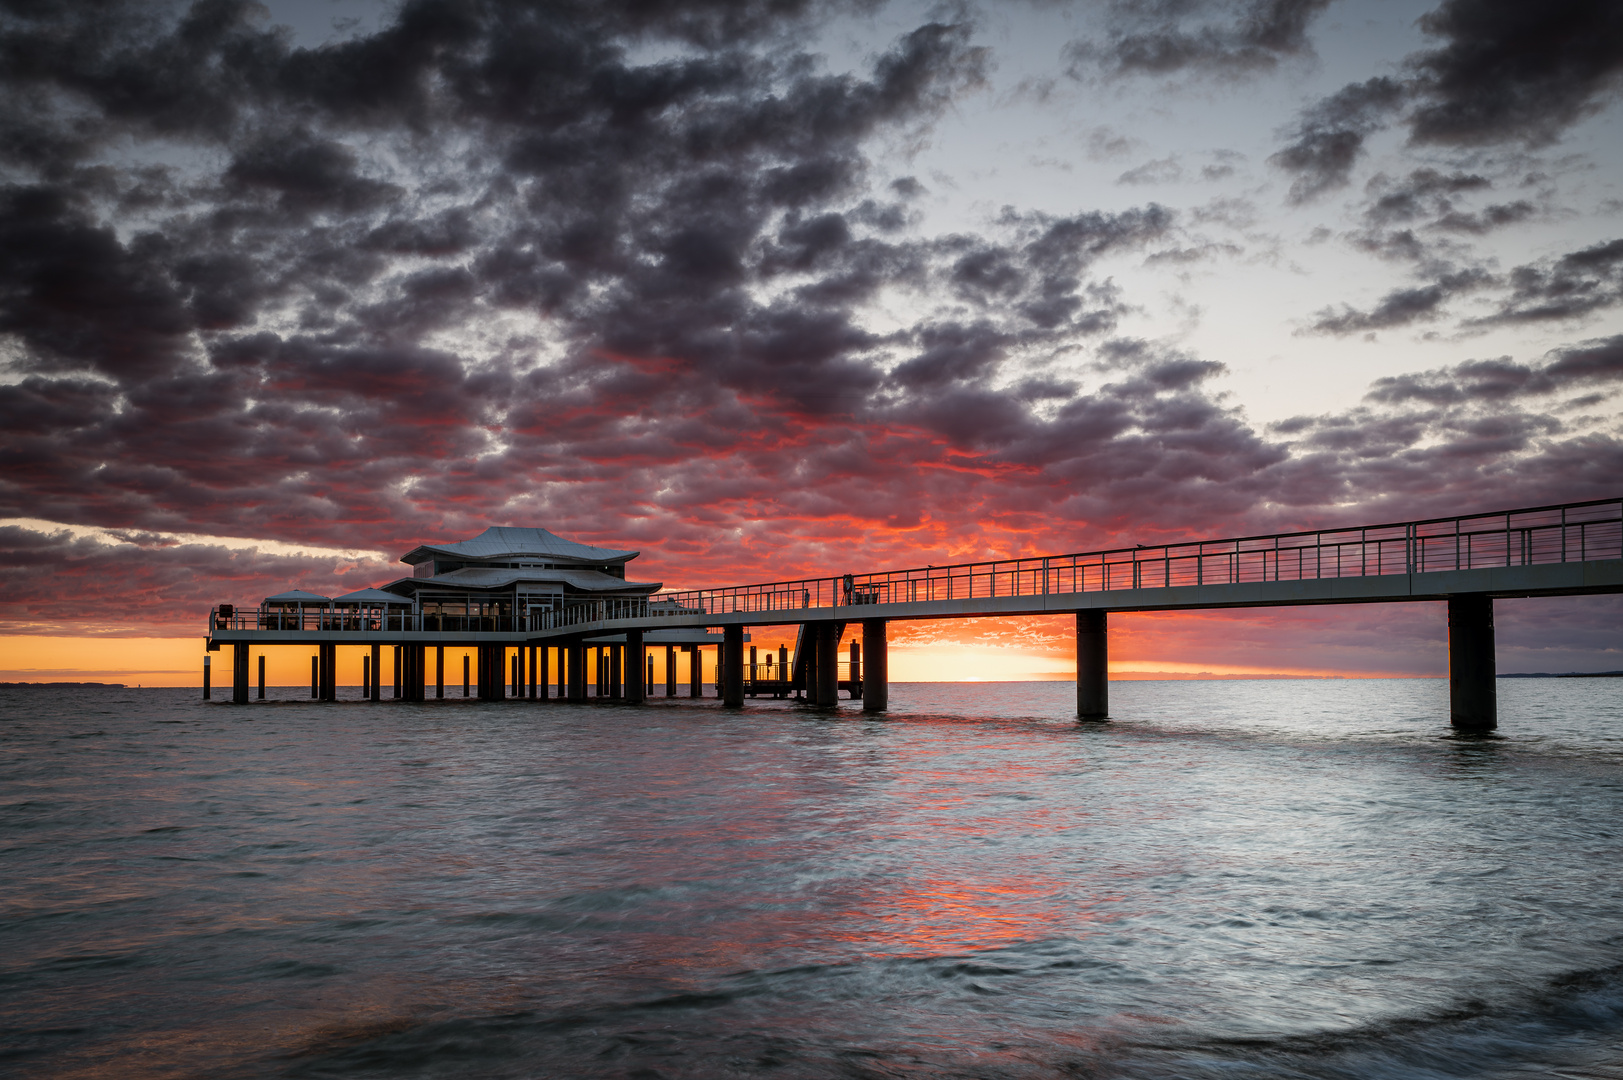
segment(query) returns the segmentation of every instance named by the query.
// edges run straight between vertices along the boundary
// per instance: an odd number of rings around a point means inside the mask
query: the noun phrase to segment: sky
[[[710,0],[92,3],[0,0],[0,677],[195,683],[206,612],[296,586],[331,594],[402,577],[398,557],[422,541],[465,539],[491,524],[540,526],[585,543],[641,551],[631,577],[693,587],[1502,509],[1623,495],[1623,4],[1566,0],[1039,0],[978,4]],[[1111,666],[1119,675],[1430,675],[1446,670],[1446,628],[1439,604],[1116,616]],[[899,624],[893,628],[894,678],[1066,677],[1074,660],[1066,619]],[[1623,602],[1596,597],[1498,603],[1500,670],[1623,670]]]

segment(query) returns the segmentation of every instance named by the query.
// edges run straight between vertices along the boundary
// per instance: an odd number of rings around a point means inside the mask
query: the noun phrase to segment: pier
[[[760,583],[699,590],[675,590],[624,581],[624,564],[638,553],[589,548],[534,529],[493,529],[473,541],[420,547],[403,558],[418,573],[377,590],[330,599],[299,592],[270,597],[257,609],[221,605],[209,613],[208,647],[233,649],[233,701],[247,704],[250,649],[292,645],[316,648],[311,696],[332,701],[337,647],[370,648],[368,697],[377,700],[381,648],[397,649],[398,696],[415,701],[427,697],[429,649],[434,651],[434,694],[444,697],[443,648],[476,649],[478,698],[549,698],[549,670],[557,673],[558,698],[578,702],[594,696],[638,703],[654,692],[648,649],[666,649],[666,696],[676,696],[674,649],[688,656],[689,696],[700,696],[705,649],[715,648],[715,684],[725,705],[738,707],[750,696],[796,696],[817,706],[834,707],[842,690],[876,713],[888,708],[887,624],[891,621],[1059,614],[1075,617],[1077,718],[1092,721],[1108,719],[1108,613],[1421,601],[1446,601],[1452,726],[1465,732],[1497,727],[1493,613],[1495,599],[1623,593],[1623,499],[1616,498],[1454,517]],[[744,651],[748,627],[798,625],[795,648],[767,659]],[[842,663],[837,648],[848,625],[861,624],[861,636]],[[593,695],[587,693],[588,666],[596,672]],[[551,556],[521,549],[549,545]]]

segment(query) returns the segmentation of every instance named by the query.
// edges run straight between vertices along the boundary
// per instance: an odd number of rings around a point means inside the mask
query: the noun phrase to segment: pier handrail
[[[1493,512],[1345,527],[1113,548],[1088,552],[953,564],[716,588],[662,592],[655,599],[673,601],[677,607],[712,613],[783,611],[789,623],[794,609],[1184,586],[1371,576],[1623,558],[1623,497]]]
[[[210,612],[211,629],[327,630],[332,629],[533,632],[618,620],[649,622],[676,616],[779,613],[786,624],[801,610],[997,597],[1376,576],[1623,558],[1623,497],[1381,524],[1106,549],[1097,551],[828,576],[715,588],[665,591],[649,597],[591,599],[528,615],[454,615],[324,609],[288,611],[218,607]]]

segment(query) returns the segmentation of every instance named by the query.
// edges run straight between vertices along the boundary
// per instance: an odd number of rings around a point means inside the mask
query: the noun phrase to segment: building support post
[[[465,652],[462,658],[463,662],[462,697],[467,698],[470,694],[470,658]]]
[[[511,687],[511,696],[516,698],[523,696],[523,684],[521,674],[521,651],[515,651],[510,657]]]
[[[265,700],[266,674],[266,657],[262,652],[258,658],[258,700]]]
[[[801,670],[800,684],[795,687],[798,696],[802,694],[806,702],[815,704],[817,699],[816,681],[818,638],[815,624],[807,623],[801,625],[798,639],[800,652],[804,655]]]
[[[575,702],[583,702],[586,698],[586,648],[583,643],[575,642],[567,646],[568,658],[568,700]]]
[[[373,644],[370,649],[370,675],[368,683],[366,696],[368,700],[375,702],[380,699],[381,675],[381,647],[377,644]]]
[[[849,644],[849,658],[848,671],[849,693],[850,698],[857,699],[861,697],[862,663],[861,645],[854,637]]]
[[[232,700],[234,704],[246,704],[249,700],[249,643],[236,641],[233,645],[233,687]]]
[[[1107,612],[1100,609],[1089,609],[1076,612],[1077,702],[1077,717],[1082,720],[1105,720],[1108,716],[1108,686],[1107,673],[1108,649]]]
[[[528,675],[528,698],[534,701],[537,697],[537,647],[532,645],[527,647]]]
[[[816,624],[818,643],[817,642],[816,705],[831,707],[838,705],[837,653],[838,645],[834,622],[823,621]]]
[[[869,619],[863,621],[863,642],[866,662],[862,682],[863,712],[885,712],[888,708],[888,659],[887,624],[885,619]]]
[[[393,651],[392,675],[393,680],[392,698],[400,699],[402,680],[401,676],[402,650],[401,646],[394,646]]]
[[[435,647],[436,657],[436,699],[444,699],[444,645],[439,645]]]
[[[689,698],[702,698],[702,665],[700,648],[696,645],[683,647],[689,658]]]
[[[718,680],[721,684],[723,704],[728,707],[741,707],[744,703],[744,658],[743,643],[744,629],[741,624],[728,624],[723,627],[723,639],[718,658]]]
[[[668,644],[665,649],[666,693],[666,698],[674,698],[676,694],[675,647]]]
[[[609,688],[608,696],[612,699],[620,699],[629,697],[629,684],[633,675],[627,660],[627,647],[620,645],[612,645],[608,647],[609,657]]]
[[[1489,595],[1477,593],[1449,596],[1448,601],[1451,724],[1456,729],[1468,732],[1485,732],[1497,729],[1495,639],[1493,619],[1493,600]]]
[[[645,698],[646,676],[647,663],[642,629],[627,630],[625,650],[625,696],[628,704],[642,704]]]
[[[202,694],[203,700],[211,700],[211,663],[212,657],[205,653],[203,668],[203,681]]]
[[[336,701],[336,643],[327,643],[319,646],[320,672],[320,700],[326,702]]]
[[[538,681],[539,698],[546,701],[550,696],[550,675],[549,670],[550,646],[541,646],[538,650]]]

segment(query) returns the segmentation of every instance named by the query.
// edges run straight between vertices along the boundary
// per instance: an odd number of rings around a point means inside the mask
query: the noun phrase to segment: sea
[[[0,689],[0,1075],[35,1078],[891,1078],[1398,1078],[1623,1076],[1623,679],[1524,679],[1499,682],[1500,729],[1492,738],[1453,735],[1443,680],[1115,682],[1110,723],[1077,723],[1069,683],[894,684],[884,718],[763,698],[729,711],[712,697],[644,704],[443,701],[315,704],[296,686],[241,707],[180,689]]]

